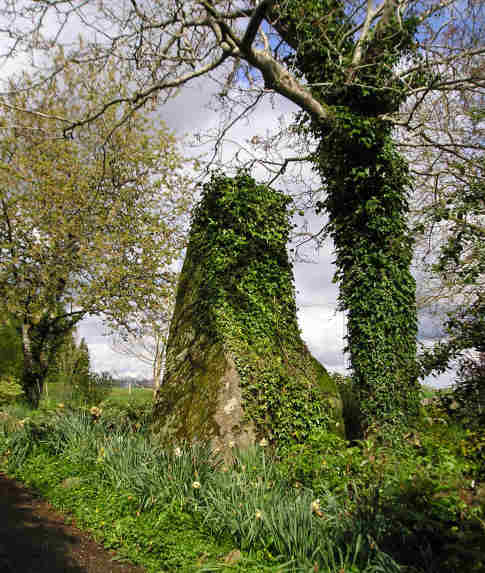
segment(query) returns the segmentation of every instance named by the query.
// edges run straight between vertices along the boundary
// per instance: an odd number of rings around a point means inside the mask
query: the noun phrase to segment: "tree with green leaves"
[[[453,361],[457,361],[457,376],[455,392],[463,409],[482,415],[485,408],[485,371],[484,366],[485,338],[485,164],[482,153],[481,159],[473,163],[469,159],[466,163],[454,161],[448,175],[454,175],[452,181],[435,195],[434,200],[425,211],[424,227],[440,225],[441,239],[437,244],[437,252],[428,271],[436,280],[436,285],[429,296],[439,297],[439,302],[446,298],[448,302],[443,322],[445,337],[432,347],[425,350],[420,358],[423,374],[440,373],[450,368]]]
[[[183,161],[172,136],[162,124],[156,129],[148,114],[138,113],[113,132],[118,120],[115,109],[101,116],[76,137],[67,139],[62,136],[63,117],[87,109],[97,101],[98,94],[114,89],[111,80],[116,70],[105,68],[102,73],[94,66],[81,76],[64,63],[60,54],[57,60],[62,69],[55,79],[33,89],[31,77],[25,76],[0,103],[3,136],[0,145],[0,288],[3,307],[20,327],[23,353],[22,385],[29,402],[34,406],[38,405],[49,366],[65,337],[84,316],[101,315],[107,324],[128,330],[133,329],[132,316],[138,309],[154,307],[170,295],[173,285],[171,265],[179,255],[185,239],[184,218],[192,200],[187,179],[182,173]]]
[[[59,346],[54,357],[50,362],[45,384],[49,386],[49,389],[55,389],[56,393],[63,398],[60,400],[63,402],[77,398],[82,394],[82,388],[89,386],[90,364],[89,350],[84,339],[82,339],[77,343],[75,331],[67,333],[63,341]]]
[[[348,349],[367,424],[406,417],[416,412],[417,381],[414,364],[416,331],[415,286],[410,271],[412,241],[407,227],[408,195],[412,182],[406,160],[395,145],[394,128],[398,126],[407,133],[425,133],[423,147],[441,142],[439,132],[430,138],[416,118],[421,104],[440,93],[452,99],[457,90],[483,91],[485,84],[481,63],[484,55],[483,4],[458,0],[384,0],[380,2],[349,0],[251,0],[235,3],[229,0],[159,1],[131,2],[115,8],[91,1],[77,6],[67,0],[26,2],[23,10],[7,3],[1,14],[10,21],[9,34],[12,49],[33,48],[33,36],[25,32],[34,20],[35,53],[51,42],[61,42],[67,31],[63,28],[53,36],[49,16],[56,15],[61,22],[80,22],[89,41],[69,49],[66,58],[81,64],[97,61],[99,67],[114,61],[120,68],[116,79],[125,91],[119,98],[108,95],[86,114],[72,114],[64,132],[73,135],[105,112],[117,108],[122,123],[158,93],[170,98],[179,87],[206,74],[214,78],[220,87],[219,98],[231,108],[222,133],[238,118],[245,117],[266,94],[280,94],[302,110],[298,131],[309,136],[311,158],[328,195],[317,207],[329,214],[328,231],[334,239],[341,305],[348,315]],[[277,168],[283,173],[291,159],[285,158]],[[103,21],[103,37],[93,35]],[[58,69],[52,69],[43,77],[52,77]]]

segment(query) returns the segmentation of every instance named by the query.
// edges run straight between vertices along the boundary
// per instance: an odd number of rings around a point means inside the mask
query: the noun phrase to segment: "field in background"
[[[124,407],[128,405],[136,408],[149,406],[153,398],[153,389],[141,387],[132,387],[131,390],[127,387],[113,387],[110,391],[106,398],[100,403],[101,407],[104,405],[118,407]],[[68,405],[72,402],[72,389],[70,386],[61,384],[47,384],[45,393],[41,401],[41,408],[56,408],[59,404]]]

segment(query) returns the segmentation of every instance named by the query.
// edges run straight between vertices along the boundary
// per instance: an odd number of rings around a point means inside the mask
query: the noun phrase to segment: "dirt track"
[[[35,496],[32,492],[20,484],[0,473],[0,573],[143,573],[143,569],[132,565],[118,563],[111,561],[113,555],[94,542],[88,535],[71,525],[65,524],[62,515],[51,508],[49,504]]]

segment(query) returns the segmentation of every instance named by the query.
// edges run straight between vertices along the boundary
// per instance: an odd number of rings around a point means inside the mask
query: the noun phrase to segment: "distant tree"
[[[149,309],[140,309],[133,318],[130,330],[118,327],[111,331],[112,339],[111,347],[116,352],[133,358],[150,367],[153,389],[155,398],[160,388],[165,362],[166,343],[168,337],[169,327],[174,305],[174,296],[168,296],[161,301],[160,307]],[[174,291],[175,289],[175,276],[174,278]]]
[[[16,325],[14,320],[6,318],[0,325],[0,378],[7,376],[12,376],[20,381],[22,375],[23,361],[21,339],[18,327]]]
[[[20,327],[23,354],[22,384],[28,400],[34,407],[38,405],[50,362],[66,336],[85,315],[102,315],[107,324],[131,328],[131,317],[141,308],[159,307],[161,300],[170,295],[173,287],[171,264],[179,255],[185,239],[185,217],[191,202],[188,180],[181,173],[183,162],[172,136],[163,125],[156,129],[148,113],[135,115],[113,132],[119,118],[114,109],[101,116],[73,138],[62,136],[63,119],[66,115],[87,110],[97,101],[99,92],[110,91],[116,70],[112,67],[83,69],[83,75],[76,74],[75,66],[65,65],[55,79],[33,88],[31,80],[26,74],[15,86],[14,93],[0,101],[0,122],[5,126],[0,143],[0,293],[3,305]]]
[[[60,389],[62,388],[63,400],[76,399],[78,394],[82,393],[77,389],[89,386],[90,366],[90,360],[88,346],[83,338],[77,343],[75,330],[66,334],[63,341],[60,345],[50,363],[46,383]]]

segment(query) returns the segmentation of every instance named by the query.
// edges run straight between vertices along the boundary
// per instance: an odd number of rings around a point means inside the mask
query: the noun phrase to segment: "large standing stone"
[[[271,442],[302,440],[312,431],[321,428],[344,433],[341,402],[334,383],[322,365],[312,357],[301,338],[297,323],[292,269],[286,249],[290,227],[288,209],[289,197],[259,184],[242,172],[235,179],[216,174],[205,187],[202,199],[194,215],[187,253],[178,287],[176,304],[167,346],[166,372],[155,406],[155,412],[162,435],[170,441],[211,439],[213,445],[225,450],[234,443],[243,447],[263,437]]]

